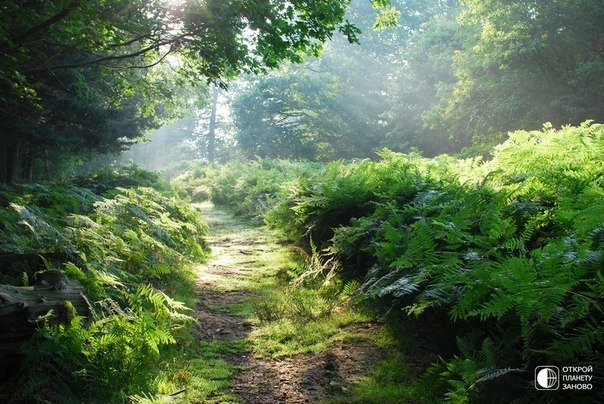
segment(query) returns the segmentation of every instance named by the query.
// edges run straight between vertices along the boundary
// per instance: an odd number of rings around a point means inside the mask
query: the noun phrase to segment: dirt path
[[[318,403],[328,400],[343,400],[352,385],[366,375],[370,365],[385,355],[368,339],[359,338],[337,341],[321,352],[298,354],[277,359],[255,357],[252,345],[247,353],[223,353],[223,359],[239,369],[231,381],[230,391],[243,403]],[[267,277],[274,276],[280,268],[271,266],[271,256],[276,250],[284,248],[271,239],[270,234],[261,229],[243,225],[228,215],[208,205],[199,206],[211,230],[211,235],[208,239],[213,251],[211,260],[198,268],[199,303],[194,316],[200,320],[196,330],[200,338],[207,341],[225,341],[246,340],[257,325],[252,322],[228,312],[228,307],[247,303],[256,296],[248,283],[255,271],[263,271]],[[375,326],[369,322],[349,325],[358,333],[370,333]]]

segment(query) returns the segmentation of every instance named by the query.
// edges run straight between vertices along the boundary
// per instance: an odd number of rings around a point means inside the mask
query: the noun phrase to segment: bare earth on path
[[[228,306],[246,303],[254,298],[254,293],[249,287],[249,280],[254,272],[261,270],[269,276],[275,276],[280,268],[271,268],[270,256],[277,248],[286,248],[278,245],[267,232],[233,219],[230,215],[214,208],[207,203],[199,206],[206,221],[210,227],[209,243],[212,248],[211,260],[197,268],[198,276],[197,284],[199,300],[193,316],[199,320],[195,330],[198,337],[207,342],[245,340],[258,325],[228,312]],[[365,377],[371,365],[384,357],[384,353],[369,339],[359,338],[337,340],[319,352],[302,353],[275,359],[255,356],[252,347],[249,352],[237,353],[225,353],[222,359],[239,369],[232,380],[230,390],[242,403],[317,403],[346,395],[351,385]],[[357,323],[346,326],[355,334],[370,334],[378,326],[371,323]]]

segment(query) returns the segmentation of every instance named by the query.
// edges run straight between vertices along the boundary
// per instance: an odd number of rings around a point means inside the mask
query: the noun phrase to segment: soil
[[[384,353],[367,339],[360,338],[349,341],[338,342],[320,352],[300,354],[277,359],[255,357],[251,352],[240,354],[224,354],[223,359],[240,370],[231,381],[230,392],[234,394],[244,403],[318,403],[339,397],[345,397],[352,385],[367,376],[368,371],[375,362],[385,357]],[[248,290],[235,288],[226,290],[217,286],[216,279],[227,277],[235,282],[254,269],[254,256],[256,251],[263,248],[262,239],[257,238],[260,228],[249,234],[250,229],[237,228],[230,218],[223,213],[203,206],[203,213],[212,230],[212,235],[208,240],[213,250],[213,258],[199,269],[198,291],[199,302],[194,315],[199,321],[195,331],[199,338],[208,341],[228,341],[244,339],[254,329],[252,324],[219,308],[253,299],[253,293]],[[372,333],[379,324],[363,323],[350,326],[356,334]]]

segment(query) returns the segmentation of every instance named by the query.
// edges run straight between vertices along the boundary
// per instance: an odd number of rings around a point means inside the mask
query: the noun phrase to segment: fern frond
[[[596,323],[595,319],[574,329],[571,333],[551,343],[548,348],[548,355],[560,361],[569,360],[573,358],[580,357],[592,352],[598,347],[604,346],[604,327],[600,324]]]
[[[401,297],[406,295],[411,294],[419,290],[419,285],[411,281],[411,279],[403,277],[404,278],[400,278],[394,282],[378,291],[378,296],[383,297],[387,295],[390,295],[394,297]]]
[[[507,367],[508,368],[496,369],[480,369],[476,374],[476,383],[486,382],[506,375],[510,373],[517,372],[524,372],[524,369]]]

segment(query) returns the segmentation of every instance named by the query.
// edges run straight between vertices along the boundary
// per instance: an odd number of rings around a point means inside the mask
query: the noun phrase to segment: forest
[[[254,402],[234,385],[246,367],[231,361],[234,356],[284,360],[329,352],[335,344],[374,344],[382,352],[370,362],[362,378],[341,386],[334,381],[320,402],[339,403],[603,402],[604,391],[604,3],[594,0],[487,0],[306,0],[286,2],[258,0],[28,0],[20,2],[0,1],[0,326],[0,400],[7,403],[130,402]],[[233,291],[200,289],[200,268],[209,267],[221,250],[209,208],[228,214],[238,225],[255,228],[274,239],[270,249],[284,248],[284,258],[264,253],[267,266],[230,284],[255,284],[250,300],[216,308],[254,329],[244,338],[203,340],[211,331],[199,314],[208,295]]]

